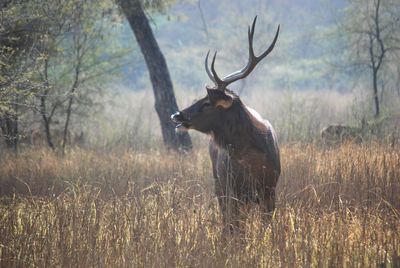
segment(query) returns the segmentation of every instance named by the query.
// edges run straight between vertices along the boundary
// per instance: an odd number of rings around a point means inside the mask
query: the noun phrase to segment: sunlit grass
[[[248,211],[241,234],[231,235],[224,233],[217,203],[213,194],[213,184],[208,156],[205,150],[185,155],[180,155],[157,151],[136,152],[132,151],[106,152],[83,150],[72,151],[64,159],[44,150],[39,152],[25,151],[17,158],[4,158],[0,164],[0,185],[3,198],[0,207],[0,267],[30,266],[49,267],[163,267],[167,266],[190,267],[198,266],[203,267],[376,267],[384,263],[389,267],[398,267],[400,250],[400,151],[383,146],[369,145],[364,147],[349,145],[327,150],[311,145],[282,147],[283,173],[277,189],[278,202],[276,211],[269,225],[263,224],[257,207]]]

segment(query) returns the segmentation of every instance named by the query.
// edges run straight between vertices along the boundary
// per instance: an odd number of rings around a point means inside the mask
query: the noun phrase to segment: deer
[[[333,124],[326,127],[321,130],[320,133],[321,140],[323,145],[327,146],[340,145],[344,143],[350,143],[361,144],[363,141],[365,136],[368,132],[368,129],[371,127],[367,121],[363,118],[360,126],[351,126],[339,124]]]
[[[320,133],[322,144],[327,146],[338,145],[345,143],[355,143],[359,144],[363,142],[362,135],[362,129],[345,125],[344,125],[338,124],[340,125],[330,125],[323,129],[322,129]]]
[[[247,77],[257,65],[263,59],[272,51],[278,38],[280,28],[279,24],[272,44],[259,56],[255,56],[253,46],[253,39],[257,17],[257,15],[248,29],[248,37],[249,55],[247,64],[241,69],[226,76],[221,79],[215,69],[216,51],[213,56],[210,71],[208,62],[210,50],[205,57],[205,69],[208,76],[214,85],[206,87],[207,95],[186,108],[171,115],[171,119],[176,125],[176,131],[182,131],[195,130],[209,135],[209,153],[212,165],[212,169],[215,185],[215,190],[223,220],[224,226],[228,226],[232,232],[239,228],[241,220],[240,211],[252,205],[258,205],[261,209],[263,217],[268,222],[275,208],[275,190],[281,171],[280,154],[276,132],[268,120],[264,120],[258,112],[244,104],[236,93],[228,88],[231,83]]]

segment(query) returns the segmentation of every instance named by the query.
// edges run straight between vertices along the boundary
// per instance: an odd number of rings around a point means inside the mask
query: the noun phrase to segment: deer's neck
[[[254,146],[254,141],[257,140],[257,127],[254,123],[255,118],[246,108],[243,104],[238,107],[234,107],[232,112],[229,117],[225,118],[218,126],[216,126],[213,132],[213,137],[216,143],[221,147],[229,150],[233,150],[238,151],[246,149],[247,150]]]

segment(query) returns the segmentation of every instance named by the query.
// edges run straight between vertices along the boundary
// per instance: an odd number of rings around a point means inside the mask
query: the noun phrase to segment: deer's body
[[[274,210],[275,206],[274,198],[275,196],[275,188],[281,171],[279,151],[275,132],[271,125],[267,120],[263,120],[259,114],[250,108],[245,106],[237,97],[232,105],[230,113],[221,124],[219,128],[214,129],[211,133],[209,151],[213,169],[213,174],[215,181],[215,193],[219,198],[219,202],[222,210],[225,214],[224,219],[226,223],[232,222],[232,217],[238,216],[240,206],[252,203],[260,204],[264,214]]]
[[[213,174],[215,181],[215,190],[224,214],[227,214],[228,207],[231,203],[233,206],[231,214],[237,214],[240,205],[245,205],[249,203],[256,203],[261,204],[262,209],[266,213],[271,211],[275,208],[274,199],[275,188],[281,171],[279,151],[276,135],[274,130],[268,121],[262,120],[260,116],[255,116],[254,111],[252,111],[238,101],[235,113],[230,113],[233,117],[228,119],[221,125],[221,129],[227,129],[230,131],[222,132],[214,131],[211,136],[209,147],[209,151],[213,169]],[[233,198],[239,200],[239,204],[228,199],[226,197]]]
[[[215,87],[207,88],[207,96],[185,109],[172,115],[171,119],[176,122],[178,129],[193,129],[210,135],[209,153],[212,163],[215,182],[215,189],[225,223],[238,226],[239,220],[240,207],[252,203],[256,203],[260,205],[265,215],[274,210],[275,206],[275,188],[281,171],[279,151],[276,135],[270,123],[262,118],[256,111],[244,105],[238,96],[226,87],[231,83],[249,75],[256,65],[272,51],[279,33],[279,26],[272,44],[261,56],[255,57],[252,45],[256,18],[249,30],[249,62],[244,68],[221,79],[218,76],[214,68],[216,54],[214,55],[210,71],[208,65],[208,53],[205,63],[207,73],[211,80],[215,83]]]
[[[321,139],[323,143],[324,144],[329,146],[330,145],[339,145],[346,142],[358,143],[362,143],[363,138],[362,138],[364,130],[364,125],[360,128],[343,125],[330,125],[322,130],[320,136],[321,134]]]

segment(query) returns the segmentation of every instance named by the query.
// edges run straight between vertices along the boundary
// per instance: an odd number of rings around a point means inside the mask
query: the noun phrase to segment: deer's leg
[[[233,233],[235,229],[239,228],[239,202],[235,190],[229,182],[228,184],[227,178],[222,178],[215,180],[215,191],[218,201],[220,209],[222,215],[223,223],[225,230],[229,230],[230,233]]]
[[[209,152],[212,164],[212,168],[215,186],[215,193],[218,201],[223,222],[225,227],[228,223],[228,206],[227,193],[230,191],[227,191],[229,185],[227,185],[227,179],[226,175],[227,173],[226,166],[223,160],[227,156],[223,154],[220,155],[217,147],[211,139],[209,145]]]
[[[252,184],[251,186],[245,178],[243,174],[236,177],[233,184],[234,198],[232,198],[232,224],[236,231],[240,232],[244,232],[245,228],[244,227],[245,220],[247,219],[251,206],[250,206],[254,201],[254,189]]]
[[[271,187],[264,187],[259,191],[260,201],[260,206],[263,217],[264,222],[268,223],[272,216],[272,214],[275,209],[275,188]]]
[[[225,183],[217,177],[216,179],[215,177],[215,193],[217,198],[221,213],[224,225],[227,224],[227,219],[226,215],[227,211],[227,204],[228,204],[226,195],[224,190],[225,186]]]

